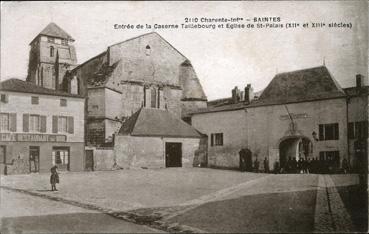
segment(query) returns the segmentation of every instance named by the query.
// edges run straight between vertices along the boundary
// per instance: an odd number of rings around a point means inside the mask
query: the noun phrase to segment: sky
[[[253,86],[255,91],[264,89],[277,73],[325,65],[333,76],[342,87],[355,86],[355,75],[359,73],[365,76],[367,85],[368,69],[368,1],[270,1],[266,2],[248,1],[226,2],[191,2],[1,2],[1,80],[14,78],[26,79],[29,53],[29,44],[48,23],[54,22],[75,38],[74,44],[77,52],[78,63],[82,63],[92,57],[106,50],[109,45],[149,32],[156,31],[190,60],[209,100],[231,96],[231,89],[237,86],[242,89],[249,83]],[[203,18],[239,17],[253,20],[254,17],[280,17],[282,25],[289,22],[305,23],[322,22],[352,23],[352,28],[296,28],[292,29],[280,28],[258,29],[172,29],[114,29],[114,24],[183,24],[186,18]]]

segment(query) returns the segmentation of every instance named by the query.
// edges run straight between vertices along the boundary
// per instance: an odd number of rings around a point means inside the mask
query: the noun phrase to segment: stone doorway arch
[[[297,162],[300,158],[307,160],[307,159],[312,157],[312,141],[308,138],[304,136],[288,136],[290,137],[285,137],[280,140],[279,145],[279,159],[281,168],[285,168],[285,166],[289,158],[293,159],[294,158],[295,158]]]

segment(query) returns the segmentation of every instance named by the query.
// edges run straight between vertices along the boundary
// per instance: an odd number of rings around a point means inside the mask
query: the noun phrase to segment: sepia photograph
[[[5,234],[20,233],[368,233],[368,114],[369,88],[368,69],[369,3],[365,0],[341,1],[292,1],[283,1],[43,1],[1,2],[0,149],[0,232]]]

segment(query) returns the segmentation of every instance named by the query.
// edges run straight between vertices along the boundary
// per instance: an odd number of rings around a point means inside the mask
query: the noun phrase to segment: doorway
[[[239,166],[241,171],[245,171],[252,172],[252,152],[248,149],[241,149],[241,151],[239,153],[240,164]]]
[[[166,167],[182,167],[182,143],[172,143],[168,142],[166,143],[165,144],[165,159]]]
[[[65,171],[65,170],[69,170],[69,162],[70,157],[69,152],[70,152],[69,147],[53,147],[52,156],[52,164],[57,166],[58,168],[58,170]]]
[[[29,151],[29,169],[31,173],[34,173],[39,172],[39,160],[40,150],[39,146],[30,146]]]
[[[302,159],[306,160],[312,156],[312,145],[311,141],[307,138],[303,137],[290,137],[281,141],[279,145],[279,148],[280,166],[285,169],[288,159],[294,160],[295,158],[297,162],[301,157]]]
[[[94,169],[93,151],[94,150],[86,150],[85,157],[85,170],[88,171],[93,171]]]

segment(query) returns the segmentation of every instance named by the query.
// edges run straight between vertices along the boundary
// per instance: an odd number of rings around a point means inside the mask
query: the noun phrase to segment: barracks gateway
[[[248,161],[252,163],[256,160],[269,162],[269,167],[273,168],[277,161],[283,169],[289,158],[309,160],[316,159],[321,161],[330,160],[333,165],[333,171],[338,171],[344,159],[348,161],[353,171],[358,171],[362,166],[366,167],[367,153],[368,125],[368,86],[363,86],[364,78],[361,74],[352,78],[356,80],[356,87],[342,89],[325,66],[277,74],[265,89],[257,95],[253,93],[252,85],[247,85],[243,91],[236,88],[232,90],[232,97],[209,102],[207,108],[192,114],[192,125],[199,131],[208,137],[208,153],[207,162],[208,166],[228,168],[239,168],[243,151],[249,156]]]
[[[60,169],[75,171],[138,167],[150,168],[200,166],[240,168],[240,151],[247,151],[251,160],[268,158],[270,165],[277,161],[283,164],[287,158],[330,158],[339,167],[343,159],[348,159],[353,169],[364,163],[367,152],[367,125],[368,87],[364,85],[365,76],[356,76],[356,87],[342,89],[330,74],[326,66],[278,74],[261,93],[254,93],[250,84],[241,91],[237,89],[232,90],[232,97],[208,102],[191,61],[157,33],[149,33],[108,46],[106,50],[81,64],[77,64],[77,54],[73,44],[74,38],[54,23],[50,23],[31,41],[27,81],[12,79],[1,82],[0,90],[1,95],[0,122],[0,157],[1,173],[11,174],[48,171],[52,165],[58,165]]]

